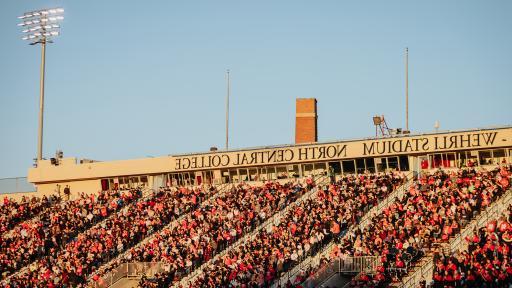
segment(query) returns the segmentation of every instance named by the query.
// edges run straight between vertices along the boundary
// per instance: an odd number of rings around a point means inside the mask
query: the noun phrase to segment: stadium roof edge
[[[480,131],[496,129],[508,129],[512,128],[512,124],[510,125],[493,125],[484,127],[452,130],[444,130],[423,132],[406,134],[399,134],[391,136],[381,137],[377,137],[355,138],[332,140],[317,142],[294,144],[282,144],[266,146],[258,146],[241,148],[235,149],[231,149],[227,150],[223,149],[215,151],[211,151],[193,152],[181,154],[169,154],[165,156],[172,157],[179,157],[195,155],[210,154],[232,152],[237,152],[249,150],[272,149],[277,148],[296,147],[312,145],[317,145],[358,141],[376,140],[383,139],[390,139],[404,137],[424,136],[429,135],[440,134],[455,133],[476,131]]]

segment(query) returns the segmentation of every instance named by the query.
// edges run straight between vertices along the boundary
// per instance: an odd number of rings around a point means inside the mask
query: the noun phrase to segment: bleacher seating
[[[268,182],[261,186],[252,186],[242,183],[231,189],[211,203],[199,207],[172,227],[164,229],[150,241],[139,247],[130,250],[126,258],[114,263],[109,267],[105,267],[103,271],[108,271],[118,265],[122,261],[139,261],[143,262],[164,261],[170,268],[169,272],[164,281],[169,282],[175,278],[179,278],[189,273],[203,263],[207,261],[263,222],[275,213],[294,201],[306,191],[306,187],[313,188],[313,182],[309,185],[298,182],[291,182],[282,185],[278,182]],[[94,280],[100,281],[99,275]]]
[[[21,200],[17,201],[6,196],[5,195],[0,203],[0,232],[2,235],[18,224],[24,221],[32,218],[38,215],[44,210],[61,201],[60,197],[56,195],[50,195],[52,196],[34,197],[23,196]]]
[[[317,188],[315,195],[296,201],[315,186],[311,179],[303,183],[296,181],[287,183],[271,182],[253,186],[242,182],[221,193],[214,187],[200,188],[162,188],[143,198],[141,190],[123,191],[104,191],[97,194],[82,194],[76,199],[64,201],[57,197],[16,202],[7,199],[0,208],[3,229],[0,245],[0,271],[2,275],[2,287],[83,287],[98,285],[106,274],[116,269],[120,264],[134,262],[159,262],[164,268],[155,275],[141,278],[140,287],[166,287],[177,284],[201,266],[200,272],[185,287],[258,287],[269,286],[307,257],[316,254],[329,243],[336,243],[329,257],[380,256],[380,263],[373,275],[360,274],[352,285],[364,287],[384,286],[401,278],[416,261],[455,235],[481,211],[499,198],[510,185],[510,166],[490,171],[468,168],[422,175],[414,182],[401,198],[389,198],[391,205],[370,219],[365,229],[347,229],[356,226],[369,210],[378,204],[407,180],[403,172],[350,175],[345,175],[338,181]],[[508,257],[512,240],[510,219],[500,218],[468,239],[468,252],[436,258],[435,283],[438,287],[468,283],[476,285],[499,285],[510,282],[512,275]],[[299,286],[319,268],[309,267],[284,286]],[[286,207],[292,208],[281,212],[279,222],[267,220]],[[244,238],[235,247],[234,242],[251,233],[256,237]],[[320,265],[325,265],[330,259],[323,258]],[[271,225],[261,226],[266,221]]]
[[[434,280],[433,287],[507,287],[509,283],[512,283],[512,266],[511,259],[512,237],[512,207],[509,206],[507,213],[502,217],[489,222],[487,226],[480,229],[474,233],[472,237],[467,237],[467,250],[463,249],[454,255],[436,255],[433,279]]]
[[[495,170],[477,172],[472,168],[451,172],[438,171],[433,174],[421,177],[402,199],[396,199],[394,203],[382,213],[372,219],[372,223],[363,231],[357,231],[337,246],[335,257],[354,256],[377,255],[381,257],[381,265],[377,268],[376,275],[364,275],[353,282],[354,286],[383,286],[392,281],[397,281],[408,272],[408,268],[425,253],[429,252],[439,244],[448,241],[450,237],[456,234],[477,214],[500,196],[509,186],[510,166]]]
[[[86,230],[94,224],[120,209],[124,205],[138,199],[141,195],[140,191],[102,191],[96,194],[85,194],[81,193],[77,198],[69,201],[61,201],[55,204],[44,213],[32,221],[25,221],[16,226],[13,230],[3,234],[0,241],[0,262],[2,263],[0,270],[4,277],[18,270],[24,266],[49,254],[54,254],[61,249],[76,235],[80,232]]]
[[[210,263],[205,271],[194,283],[190,283],[190,287],[221,287],[247,285],[268,285],[279,275],[295,265],[302,258],[317,251],[324,244],[364,214],[364,209],[374,205],[402,183],[404,179],[403,174],[373,175],[346,176],[339,182],[318,192],[317,197],[303,202],[284,216],[279,225],[274,225],[268,230],[260,231],[254,239],[242,245],[214,263]],[[178,279],[171,268],[168,275],[157,277],[155,287],[166,287],[171,277],[174,281]],[[149,281],[141,286],[148,285]]]
[[[39,284],[59,287],[63,285],[74,287],[85,286],[87,275],[95,271],[98,266],[157,230],[176,217],[195,207],[208,194],[216,194],[214,189],[205,191],[198,189],[190,190],[182,187],[182,189],[164,190],[159,191],[150,197],[142,199],[126,206],[126,209],[119,209],[104,221],[81,233],[69,241],[59,250],[46,256],[31,264],[28,270],[7,280],[12,285],[20,285],[24,288],[31,281],[37,280]],[[108,217],[108,204],[94,210],[99,210],[104,217]]]

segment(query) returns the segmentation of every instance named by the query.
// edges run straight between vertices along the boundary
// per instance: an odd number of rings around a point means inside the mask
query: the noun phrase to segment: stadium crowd
[[[409,265],[438,243],[444,242],[457,233],[480,211],[486,208],[510,187],[511,166],[504,166],[495,170],[478,172],[472,167],[449,172],[440,170],[432,174],[421,176],[400,199],[396,199],[362,231],[356,230],[341,241],[344,232],[367,212],[406,180],[403,172],[349,175],[318,189],[316,196],[293,205],[299,197],[315,185],[309,178],[307,184],[268,182],[258,188],[242,183],[222,195],[214,188],[163,188],[144,199],[140,190],[122,191],[104,191],[97,194],[80,194],[75,200],[63,201],[58,197],[14,201],[6,199],[0,209],[4,229],[0,241],[1,287],[85,287],[88,279],[100,283],[104,274],[124,262],[164,261],[164,271],[151,278],[143,277],[140,287],[166,287],[179,281],[203,263],[208,263],[203,271],[188,287],[266,287],[306,257],[315,254],[333,238],[337,242],[330,257],[377,255],[381,259],[375,276],[361,275],[354,284],[365,286],[384,286],[391,281],[399,279]],[[509,264],[512,227],[509,216],[493,222],[468,239],[469,250],[453,256],[436,258],[435,283],[438,287],[468,285],[472,287],[497,287],[512,279],[512,269]],[[230,250],[230,245],[285,207],[291,205],[291,209],[276,223],[257,232],[256,236]],[[315,269],[299,274],[289,286],[301,284]],[[156,232],[155,236],[140,246],[135,245]],[[214,261],[209,261],[225,249],[226,254]],[[23,220],[10,220],[9,215],[20,215]],[[103,266],[123,252],[127,255]],[[218,196],[213,201],[204,201],[214,195]]]
[[[471,237],[467,237],[467,248],[452,255],[448,256],[441,255],[435,259],[435,265],[433,278],[434,282],[434,287],[466,287],[470,288],[483,287],[508,287],[512,281],[512,265],[511,261],[512,235],[512,207],[508,208],[507,215],[495,220],[489,222],[486,227],[483,227],[474,233]]]
[[[175,276],[180,277],[189,273],[194,269],[211,258],[241,237],[252,230],[267,219],[305,193],[314,187],[314,182],[310,179],[306,185],[296,182],[290,182],[283,185],[278,182],[268,182],[261,186],[254,187],[244,183],[238,185],[211,203],[202,206],[189,214],[176,225],[160,232],[156,237],[140,247],[131,249],[126,257],[106,268],[106,272],[124,261],[138,261],[142,262],[165,261]],[[97,275],[95,281],[101,281]]]
[[[30,264],[27,270],[12,277],[5,282],[4,287],[85,287],[87,276],[94,271],[98,266],[114,257],[119,253],[132,246],[150,234],[158,230],[173,219],[197,206],[200,201],[208,194],[216,194],[215,189],[205,191],[201,189],[170,189],[157,191],[152,197],[138,201],[117,212],[97,225],[79,234],[74,238],[62,242],[63,247]],[[105,205],[100,208],[96,208],[106,219],[107,215],[104,211],[109,209]],[[79,213],[79,208],[75,211],[71,209],[72,213]],[[111,206],[113,201],[107,201]]]
[[[363,231],[357,230],[336,246],[335,257],[379,255],[381,264],[378,268],[375,276],[364,275],[355,281],[353,285],[385,286],[388,282],[399,279],[407,270],[408,266],[421,256],[436,243],[446,242],[473,218],[480,210],[484,209],[501,195],[509,187],[510,167],[504,167],[495,170],[477,172],[473,168],[460,170],[453,172],[438,171],[431,175],[424,175],[413,185],[402,199],[396,199],[394,203],[379,215],[373,218],[371,224]]]
[[[40,213],[38,217],[21,223],[7,233],[3,233],[0,242],[0,272],[3,278],[46,254],[53,254],[62,248],[66,243],[80,232],[89,228],[94,224],[119,210],[125,203],[129,203],[141,197],[141,191],[104,191],[94,194],[79,194],[75,200],[63,201],[54,196],[50,197],[51,201],[44,197],[40,204],[32,207],[48,207],[45,213]],[[33,213],[39,209],[32,209]]]
[[[44,210],[61,201],[61,198],[55,195],[48,197],[46,195],[42,197],[36,197],[34,196],[30,197],[24,195],[20,201],[4,196],[3,200],[0,203],[0,232],[2,235],[19,223],[32,218],[38,215]]]
[[[392,174],[378,175],[373,174],[354,176],[347,176],[338,182],[319,190],[316,197],[302,202],[285,214],[278,225],[273,225],[268,229],[263,229],[252,239],[233,249],[213,263],[209,263],[204,272],[194,282],[189,284],[190,287],[258,287],[270,284],[279,274],[291,268],[303,258],[316,252],[323,245],[362,216],[365,210],[376,204],[404,181],[404,175],[400,173]],[[166,287],[171,282],[181,280],[175,269],[171,268],[154,279],[146,280],[140,287]]]

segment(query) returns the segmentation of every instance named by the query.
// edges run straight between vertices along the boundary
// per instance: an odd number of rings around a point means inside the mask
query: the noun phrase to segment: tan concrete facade
[[[308,143],[312,143],[317,142],[318,138],[317,131],[317,100],[314,98],[297,98],[296,101],[296,114],[295,137],[295,144]]]
[[[500,148],[505,148],[507,155],[511,156],[512,146],[512,126],[493,129],[479,129],[464,131],[429,134],[407,135],[377,139],[364,139],[313,144],[292,145],[230,151],[223,151],[118,161],[98,162],[79,164],[75,158],[69,158],[61,159],[61,163],[57,166],[51,165],[49,160],[41,161],[38,167],[29,169],[28,176],[28,181],[36,184],[39,192],[52,193],[57,189],[57,184],[61,186],[70,185],[72,192],[94,192],[101,189],[100,180],[105,178],[135,175],[147,175],[150,186],[154,176],[169,173],[178,173],[192,171],[194,175],[201,171],[213,171],[213,175],[220,175],[220,169],[230,169],[313,163],[336,161],[361,158],[380,158],[395,155],[405,155],[409,156],[465,150],[465,151]]]

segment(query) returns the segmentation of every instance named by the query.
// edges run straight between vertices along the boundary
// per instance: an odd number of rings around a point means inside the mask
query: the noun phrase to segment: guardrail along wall
[[[12,193],[27,192],[35,192],[36,190],[35,186],[31,183],[28,182],[27,177],[15,177],[11,178],[4,178],[0,179],[0,194]]]

